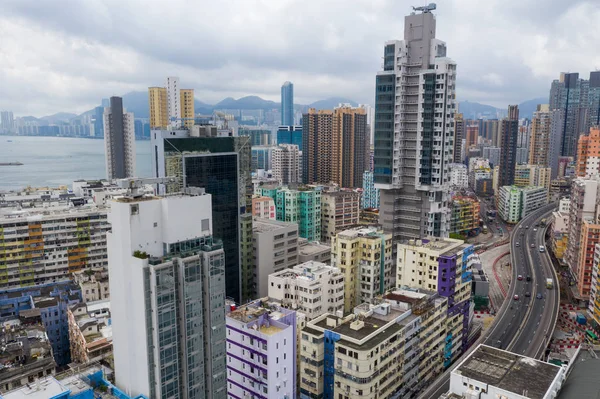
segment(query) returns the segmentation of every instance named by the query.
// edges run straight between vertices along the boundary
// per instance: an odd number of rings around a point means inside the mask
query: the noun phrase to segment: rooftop
[[[425,238],[417,240],[409,240],[400,244],[406,247],[416,247],[425,248],[442,252],[448,251],[455,248],[465,242],[462,240],[446,238],[435,238]]]
[[[384,231],[377,229],[379,228],[360,226],[361,225],[342,231],[337,234],[337,237],[349,239],[347,238],[369,237],[378,238]]]
[[[253,225],[252,225],[254,233],[259,233],[280,230],[280,229],[289,228],[297,225],[298,224],[286,222],[256,217],[253,220]]]
[[[470,354],[452,373],[457,375],[476,380],[519,395],[524,395],[532,399],[543,399],[560,370],[558,366],[481,344],[477,349]]]
[[[64,386],[52,376],[48,376],[24,387],[12,391],[2,395],[2,399],[45,399],[52,398],[58,395],[69,391],[69,389]]]
[[[312,255],[317,254],[322,252],[331,251],[331,247],[327,245],[322,244],[318,242],[309,242],[302,244],[299,248],[299,253],[302,255]]]
[[[340,274],[340,270],[336,267],[334,267],[315,261],[308,261],[289,269],[285,269],[271,274],[273,276],[281,278],[292,278],[309,280],[313,280],[317,277],[324,274]]]
[[[295,321],[295,311],[283,308],[276,304],[267,302],[268,298],[264,298],[256,300],[229,312],[225,317],[229,320],[234,320],[239,322],[245,324],[248,329],[252,329],[266,335],[273,335],[289,327],[289,320],[288,316],[292,316]]]
[[[572,362],[575,362],[571,372],[565,382],[557,398],[562,399],[596,398],[600,397],[600,384],[598,380],[598,370],[600,370],[600,351],[586,350],[581,349]]]

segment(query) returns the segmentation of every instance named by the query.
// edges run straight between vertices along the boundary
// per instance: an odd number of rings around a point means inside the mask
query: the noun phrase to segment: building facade
[[[300,183],[300,154],[297,146],[290,144],[281,144],[274,148],[273,147],[272,156],[272,173],[274,178],[278,180],[280,184],[284,185]]]
[[[499,181],[498,186],[511,186],[514,182],[515,165],[517,164],[517,143],[519,127],[518,123],[519,113],[518,106],[514,105],[510,105],[508,109],[508,117],[500,121],[500,144],[501,151],[499,163]]]
[[[328,244],[337,232],[358,224],[359,223],[360,201],[361,196],[359,192],[348,190],[341,190],[337,191],[324,191],[321,196],[321,242]]]
[[[262,298],[229,312],[226,319],[227,331],[227,394],[229,398],[244,398],[248,397],[267,398],[293,398],[296,394],[296,347],[297,343],[296,330],[296,311],[272,304],[267,305]]]
[[[450,183],[451,187],[456,188],[467,188],[469,184],[468,171],[466,165],[459,163],[453,163],[449,165]]]
[[[70,306],[67,312],[71,361],[78,364],[85,364],[98,361],[112,355],[112,328],[110,320],[110,300],[106,300],[87,303],[83,302]]]
[[[123,109],[122,97],[110,97],[110,107],[105,108],[103,117],[106,167],[108,180],[126,178],[135,176],[136,158],[135,145],[134,114]]]
[[[301,125],[295,126],[288,126],[284,125],[278,127],[277,134],[277,140],[276,144],[292,144],[298,146],[300,152],[302,153],[303,149],[303,131]]]
[[[590,128],[589,133],[584,135],[579,136],[578,142],[576,164],[576,174],[578,177],[595,176],[600,175],[600,126]]]
[[[253,228],[254,266],[253,264],[254,272],[253,278],[256,296],[254,297],[264,297],[268,295],[268,276],[276,272],[293,267],[298,264],[298,226],[296,223],[284,222],[273,220],[255,218],[253,222]]]
[[[392,253],[392,234],[385,234],[380,228],[361,226],[339,232],[333,237],[331,245],[332,265],[340,269],[344,277],[344,311],[349,312],[357,305],[364,302],[372,303],[377,296],[394,287],[394,261]]]
[[[534,113],[531,125],[531,133],[529,145],[529,163],[535,165],[550,167],[550,155],[551,127],[551,114],[548,104],[541,104],[537,106],[537,111]]]
[[[150,117],[149,121],[151,129],[161,129],[176,128],[184,126],[190,129],[194,124],[195,111],[194,98],[194,89],[181,89],[178,77],[166,77],[165,87],[148,87],[148,93],[149,99]]]
[[[374,177],[372,171],[365,171],[363,174],[363,190],[361,198],[361,209],[373,208],[378,209],[380,204],[379,201],[379,189],[375,188]]]
[[[451,328],[448,332],[451,337],[450,343],[444,352],[444,367],[448,366],[462,354],[468,347],[468,339],[470,328],[470,307],[472,284],[472,266],[480,260],[474,252],[474,247],[470,244],[465,244],[462,240],[450,239],[424,239],[420,240],[411,240],[405,244],[398,244],[396,283],[398,287],[405,286],[433,291],[448,299],[447,308],[447,315]]]
[[[429,9],[422,9],[423,13],[414,13],[405,17],[404,41],[387,41],[384,48],[383,69],[376,77],[375,134],[375,167],[374,172],[376,187],[380,188],[380,223],[386,231],[392,232],[395,242],[408,238],[417,238],[423,235],[446,237],[449,232],[449,175],[446,167],[453,159],[454,118],[457,106],[455,101],[456,63],[446,56],[446,44],[436,38],[436,19]]]
[[[452,216],[450,234],[458,234],[465,237],[477,234],[480,228],[479,224],[480,214],[480,205],[479,200],[475,197],[454,196],[452,200]]]
[[[286,308],[290,308],[306,314],[307,319],[311,320],[326,313],[343,315],[344,303],[344,277],[339,269],[319,262],[309,261],[300,264],[292,268],[270,274],[268,278],[268,296],[270,301],[276,301]]]
[[[127,395],[152,397],[226,398],[225,295],[225,254],[221,243],[213,239],[211,197],[197,189],[193,194],[164,197],[130,195],[115,199],[110,206],[109,221],[112,227],[108,234],[109,272],[111,284],[111,301],[120,305],[112,308],[114,360],[117,383]]]
[[[497,202],[498,215],[507,223],[516,223],[520,220],[548,203],[548,190],[544,187],[532,186],[520,187],[514,186],[504,186],[500,187]]]
[[[255,217],[273,220],[276,220],[276,216],[275,201],[270,197],[266,197],[260,196],[252,199],[252,216]]]

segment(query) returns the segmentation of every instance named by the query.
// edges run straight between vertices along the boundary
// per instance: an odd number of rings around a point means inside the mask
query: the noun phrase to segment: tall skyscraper
[[[454,146],[453,151],[453,163],[462,163],[463,160],[461,156],[462,152],[462,141],[465,137],[465,122],[461,113],[456,113],[455,116]]]
[[[600,176],[600,127],[590,128],[589,134],[583,135],[579,137],[576,164],[576,175],[579,177],[587,177]]]
[[[559,110],[564,111],[560,114],[555,114],[556,118],[561,118],[562,125],[561,132],[562,139],[561,150],[561,156],[576,156],[577,146],[577,142],[580,135],[588,132],[590,127],[600,123],[600,71],[590,72],[590,80],[580,79],[578,73],[561,73],[560,78],[552,82],[550,93],[550,110]]]
[[[94,108],[94,112],[92,118],[93,127],[94,133],[94,137],[104,137],[104,116],[103,118],[104,111],[104,107],[99,106]]]
[[[450,202],[449,185],[450,175],[447,171],[447,166],[453,159],[454,120],[456,107],[455,93],[456,63],[446,56],[446,43],[435,38],[436,20],[429,7],[423,7],[417,12],[405,17],[404,40],[389,41],[385,43],[383,69],[376,75],[376,91],[374,172],[376,187],[380,189],[380,222],[388,232],[393,232],[394,241],[423,236],[447,236],[449,232]]]
[[[500,121],[500,133],[501,149],[499,165],[499,182],[498,186],[508,186],[512,185],[514,181],[515,167],[517,160],[517,147],[518,131],[519,127],[518,123],[519,111],[517,105],[509,105],[508,110],[508,117]]]
[[[366,114],[365,109],[340,106],[333,111],[325,110],[317,111],[311,108],[308,113],[303,115],[303,134],[302,175],[305,183],[324,183],[334,182],[343,187],[362,187],[362,173],[369,168],[366,147],[368,137],[367,133]]]
[[[473,147],[476,147],[478,142],[479,134],[479,126],[475,124],[467,126],[466,127],[466,149],[467,151]]]
[[[534,113],[531,125],[531,132],[529,144],[529,163],[533,165],[550,166],[550,149],[551,127],[551,115],[548,104],[541,104],[537,106],[537,111]]]
[[[173,131],[165,130],[153,130],[151,134],[152,162],[152,169],[156,177],[177,177],[177,183],[159,187],[159,193],[179,192],[188,187],[203,187],[212,197],[212,218],[214,222],[214,237],[222,240],[225,253],[226,294],[240,304],[241,293],[250,280],[241,276],[249,270],[242,270],[242,256],[240,252],[241,247],[251,246],[251,234],[249,235],[250,243],[243,242],[241,231],[243,214],[251,213],[252,199],[252,183],[250,178],[251,152],[248,137],[193,137],[187,129]]]
[[[179,127],[184,126],[190,128],[194,125],[195,110],[194,109],[194,89],[180,89],[179,77],[167,77],[165,87],[148,87],[150,114],[150,127],[166,129],[168,127]]]
[[[117,305],[112,307],[114,358],[117,384],[131,397],[142,395],[153,398],[226,398],[225,295],[225,256],[221,242],[212,238],[211,197],[201,189],[189,190],[190,195],[180,195],[165,197],[128,195],[116,198],[111,204],[109,215],[111,230],[107,235],[111,300]]]
[[[135,176],[136,155],[135,148],[134,114],[124,110],[121,97],[110,97],[110,107],[105,108],[103,117],[106,165],[108,179],[118,179],[131,177]]]
[[[294,125],[294,99],[293,84],[287,80],[281,87],[281,124],[289,126]]]

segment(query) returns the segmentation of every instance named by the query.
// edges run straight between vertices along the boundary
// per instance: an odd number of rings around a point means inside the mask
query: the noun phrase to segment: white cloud
[[[5,0],[0,18],[0,109],[11,109],[18,115],[84,111],[99,103],[101,98],[162,84],[166,75],[179,75],[183,85],[195,88],[198,100],[214,103],[228,96],[238,97],[253,94],[277,101],[281,83],[286,80],[294,82],[297,103],[305,103],[332,96],[343,96],[365,103],[373,103],[375,74],[380,68],[383,45],[386,40],[403,38],[403,16],[411,11],[412,0],[268,0],[190,1],[106,0],[102,2],[70,0],[43,2],[32,0]],[[450,0],[437,4],[437,37],[448,42],[448,55],[459,63],[458,100],[477,101],[499,106],[547,95],[551,81],[562,71],[579,71],[583,77],[600,65],[600,55],[596,50],[600,37],[600,5],[597,1],[529,0]]]

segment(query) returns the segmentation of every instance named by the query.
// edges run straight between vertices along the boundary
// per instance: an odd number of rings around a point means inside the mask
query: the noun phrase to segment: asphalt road
[[[536,211],[524,219],[512,230],[511,245],[511,256],[513,267],[513,278],[507,294],[507,298],[500,308],[490,329],[464,354],[463,358],[476,348],[479,343],[483,343],[532,357],[540,357],[544,352],[545,344],[551,335],[555,324],[559,306],[557,283],[547,251],[543,253],[539,253],[539,245],[545,245],[544,238],[545,228],[538,228],[534,231],[536,225],[545,217],[547,218],[556,207],[556,204],[550,204]],[[452,367],[447,370],[418,397],[423,399],[438,398],[449,389],[449,382]],[[551,290],[545,289],[546,277],[553,278],[555,287]],[[542,294],[542,299],[535,298],[538,292]],[[519,300],[513,300],[514,294],[519,295]],[[523,276],[523,280],[517,280],[518,275]],[[527,282],[527,275],[531,276],[531,281]],[[529,291],[530,297],[524,296]],[[535,244],[533,249],[530,244]]]

